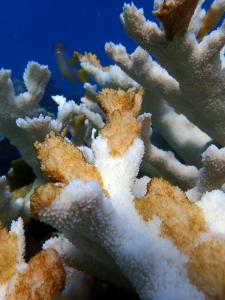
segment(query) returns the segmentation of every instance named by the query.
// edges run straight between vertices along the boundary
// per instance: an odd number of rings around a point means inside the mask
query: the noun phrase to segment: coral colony
[[[111,43],[105,45],[106,53],[117,63],[103,68],[96,56],[90,53],[74,54],[80,61],[83,70],[96,81],[96,85],[84,84],[85,94],[79,105],[59,95],[51,97],[58,105],[58,116],[38,115],[38,108],[50,76],[49,68],[29,61],[23,77],[27,91],[18,95],[15,94],[9,70],[0,70],[0,131],[19,151],[24,162],[32,168],[36,180],[27,185],[13,190],[6,176],[1,177],[0,187],[1,203],[0,218],[1,222],[0,241],[0,300],[40,300],[73,299],[69,291],[76,282],[78,270],[94,277],[137,292],[141,300],[225,299],[225,186],[225,64],[224,54],[225,34],[225,23],[213,30],[219,23],[225,8],[225,0],[215,0],[207,12],[202,7],[203,0],[155,0],[154,13],[161,25],[145,20],[143,9],[138,9],[132,4],[125,4],[120,17],[125,31],[139,45],[132,54],[128,54],[125,47]],[[25,263],[25,245],[24,228],[32,218],[53,226],[58,232],[45,242],[42,250]],[[167,142],[169,150],[158,146],[162,139]]]

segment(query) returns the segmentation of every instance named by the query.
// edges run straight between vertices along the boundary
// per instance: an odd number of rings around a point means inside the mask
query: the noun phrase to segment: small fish
[[[64,44],[60,43],[54,47],[56,60],[62,79],[66,78],[71,81],[74,85],[79,81],[83,83],[87,82],[88,80],[87,75],[86,75],[84,70],[80,67],[80,65],[79,61],[77,57],[73,56],[70,58],[68,57]]]

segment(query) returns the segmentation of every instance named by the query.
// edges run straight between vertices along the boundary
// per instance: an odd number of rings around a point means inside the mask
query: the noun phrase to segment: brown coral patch
[[[31,213],[34,218],[38,218],[40,211],[49,207],[60,193],[64,185],[60,183],[47,183],[37,188],[31,197],[30,206]]]
[[[105,72],[106,72],[110,70],[110,66],[103,67],[101,64],[100,60],[98,59],[96,55],[89,52],[85,52],[84,54],[80,54],[80,53],[75,51],[74,53],[74,57],[77,59],[81,62],[85,62],[85,61],[89,62],[89,63]]]
[[[135,207],[145,221],[151,220],[154,216],[158,216],[161,221],[161,236],[168,238],[177,246],[179,250],[187,256],[189,260],[186,266],[191,283],[206,295],[206,299],[225,300],[225,240],[218,239],[210,235],[201,210],[199,207],[189,201],[185,194],[178,188],[171,185],[163,179],[153,178],[149,184],[147,192],[143,198],[135,200]]]
[[[200,233],[206,231],[207,229],[201,210],[195,204],[191,203],[183,192],[177,187],[172,186],[165,180],[158,178],[153,178],[149,184],[146,195],[141,199],[135,199],[135,205],[136,209],[145,221],[151,220],[154,216],[158,216],[162,222],[161,227],[161,235],[164,236],[169,237],[180,250],[185,254],[189,254],[198,238]]]
[[[225,299],[225,240],[210,239],[202,243],[194,249],[191,255],[189,263],[187,265],[188,274],[191,281],[197,288],[205,293],[208,297],[208,299],[212,299],[223,300]]]
[[[6,229],[1,229],[0,232],[0,284],[3,284],[7,282],[15,275],[16,271],[17,260],[18,254],[17,237],[15,233],[8,233]]]
[[[14,288],[12,292],[8,298],[8,300],[52,300],[59,292],[63,288],[64,284],[65,276],[64,270],[60,259],[56,251],[52,249],[48,249],[50,250],[42,251],[32,258],[29,263],[25,271],[18,274],[16,283]]]
[[[111,151],[111,155],[117,156],[122,156],[128,149],[133,143],[136,138],[141,136],[142,124],[129,114],[122,114],[118,111],[115,111],[109,118],[107,125],[101,130],[101,135],[108,139],[108,145]]]
[[[58,182],[62,182],[66,184],[74,179],[78,179],[86,181],[90,180],[94,180],[98,182],[102,187],[102,181],[101,176],[95,166],[88,164],[85,160],[81,151],[68,142],[62,137],[55,134],[56,133],[51,132],[46,138],[44,142],[40,143],[36,142],[35,146],[41,166],[41,170],[52,180]]]
[[[101,93],[98,94],[97,99],[98,102],[101,107],[106,114],[108,118],[113,112],[117,110],[121,112],[121,113],[128,112],[134,117],[138,116],[139,113],[141,109],[143,93],[143,89],[133,89],[133,88],[126,91],[126,92],[120,89],[119,90],[111,89],[103,89]]]
[[[215,8],[216,7],[211,6],[208,11],[205,17],[197,35],[197,38],[200,40],[206,35],[214,28],[221,18],[223,16],[224,10],[219,7],[219,9]]]
[[[154,14],[162,23],[168,40],[172,40],[175,36],[181,36],[186,33],[190,22],[195,10],[199,0],[177,0],[173,1],[171,0],[167,0],[165,1],[164,1],[159,10],[155,11]]]

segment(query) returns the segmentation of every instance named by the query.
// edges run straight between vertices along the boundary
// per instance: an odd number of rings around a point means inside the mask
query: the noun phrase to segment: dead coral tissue
[[[23,159],[33,168],[36,178],[25,196],[13,197],[19,193],[11,191],[4,176],[0,180],[1,207],[0,218],[3,224],[8,227],[12,220],[22,216],[25,222],[35,218],[56,228],[59,234],[44,243],[42,252],[33,257],[27,265],[23,260],[24,242],[22,220],[13,221],[9,232],[5,229],[0,230],[0,253],[9,263],[10,268],[1,265],[0,291],[5,299],[11,299],[22,290],[32,299],[52,299],[65,286],[63,295],[67,295],[78,269],[90,275],[126,288],[136,290],[141,299],[153,300],[225,299],[225,195],[224,191],[225,177],[225,95],[224,49],[225,37],[225,23],[214,29],[224,12],[225,4],[223,0],[214,0],[207,12],[202,6],[204,1],[190,0],[161,1],[154,0],[154,13],[161,25],[145,19],[143,10],[136,8],[134,4],[125,4],[120,17],[125,31],[137,44],[137,49],[130,55],[122,44],[106,43],[106,52],[116,64],[103,67],[95,55],[74,53],[80,60],[83,70],[96,81],[96,85],[84,84],[84,94],[79,105],[59,94],[52,97],[58,106],[57,117],[37,115],[37,109],[50,75],[48,68],[33,62],[29,63],[23,77],[28,92],[15,96],[9,70],[0,71],[0,130],[19,150]],[[51,273],[40,270],[38,279],[46,283],[36,290],[35,264],[40,260]],[[162,139],[169,145],[170,151],[160,147]],[[47,290],[50,298],[44,298]],[[33,280],[27,281],[29,275]]]

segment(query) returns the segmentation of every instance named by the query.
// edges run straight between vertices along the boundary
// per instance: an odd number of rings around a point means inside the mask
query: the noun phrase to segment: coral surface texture
[[[88,300],[87,290],[94,280],[119,287],[132,293],[143,300],[225,300],[225,60],[224,56],[225,34],[225,22],[220,21],[225,10],[225,0],[214,0],[206,11],[202,0],[154,0],[154,10],[155,22],[146,20],[142,9],[138,9],[134,4],[124,4],[120,19],[125,31],[137,44],[136,50],[129,54],[122,44],[106,43],[105,51],[115,64],[103,66],[95,54],[74,52],[74,57],[79,60],[82,72],[90,79],[84,85],[84,93],[78,104],[60,95],[52,95],[52,99],[58,106],[57,116],[47,112],[41,113],[40,103],[51,75],[48,67],[29,61],[23,77],[27,91],[16,95],[11,78],[11,70],[1,69],[0,74],[0,133],[17,148],[21,156],[20,161],[13,164],[9,173],[0,178],[0,300],[36,300],[75,299]],[[31,235],[34,221],[50,231],[40,243]],[[31,247],[36,243],[36,251]]]

